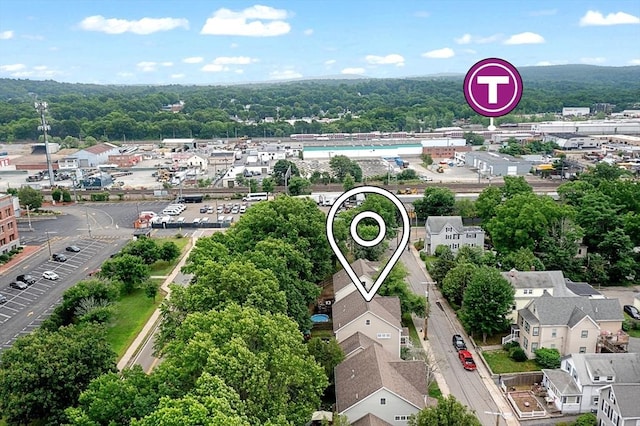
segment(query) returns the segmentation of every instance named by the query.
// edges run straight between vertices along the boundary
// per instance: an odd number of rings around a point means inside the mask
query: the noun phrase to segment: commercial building
[[[77,164],[78,167],[95,167],[103,164],[107,164],[109,160],[109,156],[120,154],[119,147],[110,143],[102,143],[83,149],[70,156],[64,158],[65,168],[71,168],[67,166]]]
[[[562,115],[563,117],[572,116],[585,116],[590,114],[590,107],[564,107],[562,110]]]
[[[543,138],[543,142],[555,142],[562,150],[579,149],[600,149],[602,142],[600,138],[584,135],[572,133],[548,133]]]
[[[418,156],[422,154],[423,147],[421,143],[401,144],[383,144],[381,143],[373,144],[367,141],[368,143],[354,143],[342,145],[303,146],[303,160],[318,159],[323,159],[330,160],[333,156],[343,155],[352,159],[357,158],[386,158],[408,156]]]
[[[533,132],[545,134],[550,133],[572,133],[592,135],[600,134],[601,135],[619,134],[636,135],[640,134],[640,120],[637,119],[633,120],[600,120],[578,121],[567,121],[545,122],[532,124],[531,129]]]
[[[477,169],[480,174],[487,176],[523,176],[529,174],[533,166],[532,162],[516,158],[512,156],[493,152],[475,151],[471,151],[465,154],[465,164],[470,167]]]
[[[428,139],[421,141],[422,147],[422,154],[427,154],[434,158],[453,158],[456,152],[467,152],[471,150],[471,146],[466,146],[466,139],[456,138],[437,138],[435,139]]]
[[[6,253],[20,245],[19,237],[14,206],[14,197],[7,194],[0,194],[0,254]]]

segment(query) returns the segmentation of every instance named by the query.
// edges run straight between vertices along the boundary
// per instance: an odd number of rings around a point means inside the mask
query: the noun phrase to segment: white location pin
[[[409,241],[410,235],[410,223],[408,214],[402,202],[393,194],[384,189],[373,186],[361,186],[347,191],[337,198],[330,210],[327,217],[326,227],[329,244],[355,286],[366,301],[370,302],[402,254]],[[334,220],[340,206],[351,197],[363,193],[374,193],[382,196],[392,201],[399,211],[402,218],[403,233],[397,248],[370,289],[366,289],[337,245],[333,232]],[[380,243],[386,236],[386,225],[382,217],[374,211],[363,211],[355,216],[350,226],[351,236],[356,243],[365,247],[372,247]],[[379,234],[374,240],[363,240],[357,233],[357,224],[364,218],[371,218],[377,222],[379,229]]]

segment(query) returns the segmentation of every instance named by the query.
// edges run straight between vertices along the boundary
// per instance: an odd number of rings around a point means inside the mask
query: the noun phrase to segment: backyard
[[[500,374],[535,371],[539,371],[541,369],[536,362],[532,360],[528,360],[523,362],[517,362],[510,358],[508,352],[502,349],[495,350],[483,351],[482,355],[489,366],[493,374]]]

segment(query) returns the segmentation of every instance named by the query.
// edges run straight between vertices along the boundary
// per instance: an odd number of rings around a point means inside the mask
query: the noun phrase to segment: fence
[[[169,223],[163,222],[165,223],[151,223],[152,228],[157,229],[171,229],[194,228],[227,228],[231,226],[231,222],[215,222],[195,223],[189,222],[179,223],[173,222]]]

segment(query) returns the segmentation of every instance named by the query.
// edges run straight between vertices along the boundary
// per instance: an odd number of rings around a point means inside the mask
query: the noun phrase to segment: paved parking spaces
[[[0,342],[0,351],[6,349],[10,348],[13,344],[15,340],[24,335],[29,334],[38,328],[53,312],[58,305],[62,302],[62,298],[59,298],[44,312],[36,318],[25,327],[9,339],[3,342]]]

